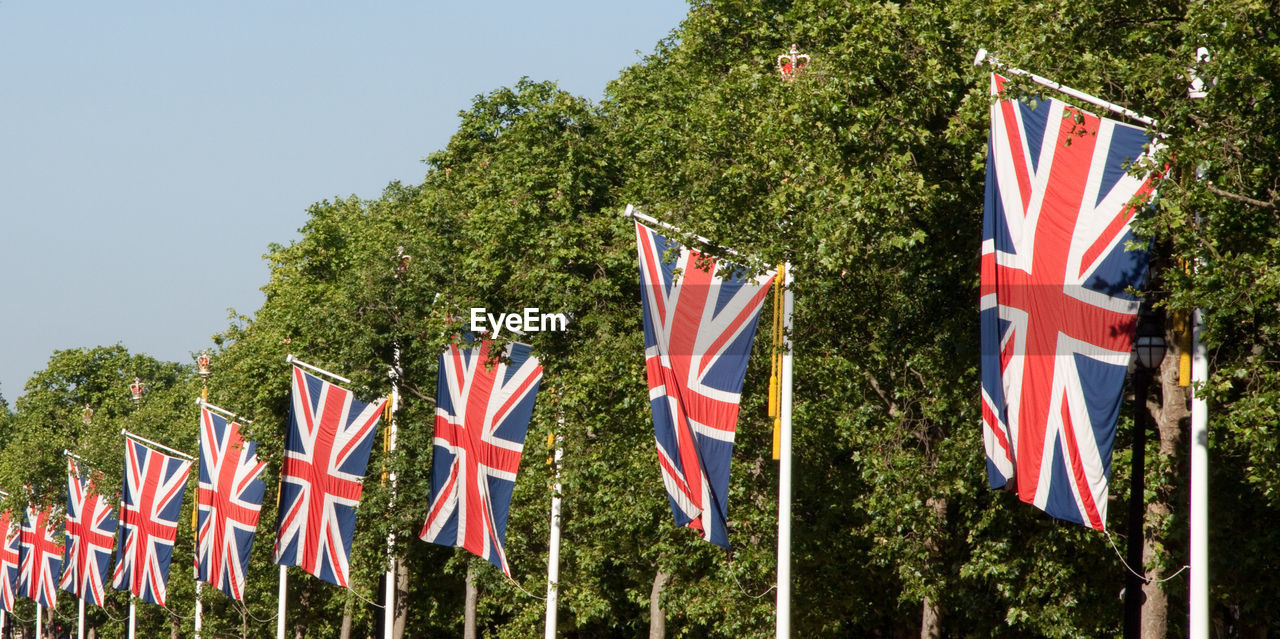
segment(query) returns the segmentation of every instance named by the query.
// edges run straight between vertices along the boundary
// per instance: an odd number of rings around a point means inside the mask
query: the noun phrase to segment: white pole
[[[1030,72],[1005,65],[989,54],[987,50],[980,48],[977,53],[974,62],[975,66],[987,61],[994,67],[1002,70],[1011,75],[1017,75],[1025,77],[1040,85],[1056,90],[1064,94],[1124,116],[1153,128],[1157,126],[1156,121],[1133,111],[1092,95]]]
[[[128,639],[136,639],[136,602],[134,597],[130,596],[128,626]]]
[[[1190,449],[1189,524],[1189,638],[1194,639],[1208,639],[1210,626],[1208,562],[1209,558],[1208,531],[1208,498],[1209,456],[1208,417],[1203,385],[1207,382],[1208,368],[1206,348],[1202,341],[1203,318],[1200,308],[1192,312],[1192,367]],[[1192,100],[1206,98],[1206,84],[1191,70],[1192,81],[1188,94]],[[1197,64],[1209,60],[1209,51],[1201,46],[1196,53]],[[1197,169],[1197,179],[1202,178],[1201,171]]]
[[[790,263],[784,264],[783,321],[784,336],[781,360],[781,394],[779,408],[780,430],[779,494],[778,517],[776,639],[790,639],[791,588],[791,528],[792,458],[792,384],[793,362],[791,333],[793,322],[794,299],[792,286],[793,276]]]
[[[1203,384],[1207,381],[1207,355],[1201,336],[1203,325],[1201,311],[1197,308],[1193,313],[1192,379],[1190,473],[1190,546],[1189,550],[1190,568],[1189,586],[1190,596],[1189,630],[1191,639],[1209,639],[1208,521],[1208,487],[1209,465],[1207,404],[1204,398]]]
[[[286,612],[287,592],[287,574],[285,565],[280,565],[279,570],[278,601],[277,628],[276,635],[277,639],[285,639]]]
[[[286,356],[286,362],[297,365],[328,376],[342,383],[350,384],[351,380],[347,378],[299,360],[290,354]]]
[[[0,608],[0,636],[3,636],[6,629],[7,623],[7,616],[6,611]]]
[[[560,465],[563,454],[561,443],[561,436],[558,432],[555,436],[556,447],[554,454],[554,480],[551,505],[547,587],[547,606],[544,635],[545,639],[555,639],[558,622],[558,590],[561,524],[561,502]],[[563,416],[558,419],[559,430],[563,432]]]
[[[202,583],[198,579],[197,573],[196,590],[195,595],[196,599],[195,604],[194,629],[194,634],[197,639],[201,638],[202,624],[202,603],[201,599]]]
[[[387,545],[389,564],[385,577],[384,628],[384,639],[393,639],[393,632],[396,614],[396,560],[394,554],[395,536],[393,532],[388,534]],[[398,346],[394,352],[394,356],[396,367],[394,371],[392,391],[389,408],[390,412],[388,422],[388,453],[394,452],[396,443],[396,426],[394,414],[399,402],[398,378],[399,366],[399,351]],[[394,471],[388,474],[391,487],[391,506],[394,507],[396,477]]]
[[[42,633],[43,621],[43,607],[37,602],[37,613],[35,627],[35,634],[38,639]]]
[[[85,625],[86,617],[85,602],[82,594],[78,602],[78,614],[77,637],[79,639],[85,639]]]

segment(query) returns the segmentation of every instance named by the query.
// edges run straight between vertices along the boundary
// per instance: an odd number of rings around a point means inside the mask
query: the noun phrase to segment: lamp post
[[[1157,315],[1145,306],[1140,312],[1134,345],[1135,366],[1133,379],[1134,393],[1134,425],[1130,495],[1128,513],[1128,536],[1125,560],[1133,570],[1127,571],[1126,577],[1124,611],[1124,635],[1126,639],[1138,639],[1141,634],[1141,615],[1144,599],[1143,586],[1146,580],[1133,572],[1142,568],[1143,556],[1145,500],[1144,496],[1145,482],[1146,408],[1148,389],[1153,371],[1157,370],[1165,356],[1166,346],[1162,323]]]

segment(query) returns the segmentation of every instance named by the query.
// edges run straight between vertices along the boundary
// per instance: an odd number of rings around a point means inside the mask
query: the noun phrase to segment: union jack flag
[[[492,342],[484,338],[477,347],[461,348],[454,344],[440,356],[429,513],[419,537],[425,541],[450,546],[460,546],[485,559],[511,575],[504,548],[508,513],[524,442],[543,371],[530,346],[513,342],[503,355],[507,361],[490,362]]]
[[[707,541],[728,548],[726,524],[729,471],[739,409],[740,393],[760,312],[772,282],[771,272],[748,280],[740,269],[715,260],[695,250],[684,248],[640,223],[636,223],[646,354],[646,369],[660,468],[676,524],[697,530]],[[664,254],[673,248],[679,251],[675,260],[664,260]]]
[[[247,567],[266,485],[259,477],[266,465],[257,459],[255,442],[246,442],[241,435],[239,423],[231,422],[202,405],[201,415],[197,537],[197,579],[218,588],[234,599],[242,601]]]
[[[982,423],[990,487],[1015,489],[1022,501],[1034,504],[1054,517],[1105,530],[1108,483],[1116,423],[1139,303],[1126,289],[1143,285],[1148,267],[1146,252],[1125,250],[1126,241],[1135,239],[1128,227],[1136,209],[1152,194],[1151,175],[1133,176],[1126,169],[1142,157],[1149,140],[1141,129],[1084,112],[1049,98],[1034,105],[1005,99],[992,104],[981,264]],[[1000,96],[1005,78],[992,75],[992,94]]]
[[[165,606],[167,577],[177,533],[183,495],[191,464],[186,460],[160,453],[133,439],[126,438],[126,450],[123,499],[119,522],[122,534],[116,553],[113,588],[128,591],[147,602]]]
[[[31,505],[27,510],[19,536],[19,569],[17,593],[44,606],[54,606],[56,602],[56,586],[62,565],[63,545],[58,543],[51,525],[52,507],[45,507],[38,510]]]
[[[290,422],[281,480],[277,535],[274,552],[275,564],[296,566],[326,581],[344,587],[348,585],[350,550],[364,478],[379,419],[383,411],[385,399],[369,404],[358,401],[350,391],[311,375],[294,365]]]
[[[15,592],[20,564],[20,528],[12,516],[10,511],[4,511],[0,516],[0,529],[4,529],[3,545],[0,545],[0,607],[9,612],[13,612]]]
[[[68,486],[66,524],[66,555],[64,559],[65,569],[57,587],[80,597],[86,602],[102,606],[104,601],[104,586],[114,543],[117,521],[107,501],[98,494],[96,486],[76,463],[74,459],[68,458]]]

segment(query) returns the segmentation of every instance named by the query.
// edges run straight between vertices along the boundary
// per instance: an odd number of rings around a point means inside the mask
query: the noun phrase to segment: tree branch
[[[1207,190],[1216,195],[1262,208],[1275,208],[1276,204],[1274,200],[1268,201],[1260,200],[1223,190],[1215,186],[1209,182],[1205,182],[1204,185]]]

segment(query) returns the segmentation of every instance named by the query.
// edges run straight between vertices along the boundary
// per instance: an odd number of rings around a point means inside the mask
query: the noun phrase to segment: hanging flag
[[[274,555],[275,564],[297,566],[319,578],[344,587],[348,585],[350,548],[368,460],[386,399],[367,404],[355,399],[351,392],[312,375],[294,365],[289,428],[281,480],[277,533]]]
[[[201,409],[197,541],[197,580],[210,584],[235,599],[243,600],[246,570],[266,487],[260,477],[266,465],[256,457],[256,443],[243,440],[238,423],[231,422],[202,405]]]
[[[40,605],[50,607],[56,605],[56,586],[62,565],[63,545],[57,543],[51,524],[52,507],[45,507],[38,509],[29,505],[19,535],[19,568],[17,594],[35,601]]]
[[[66,542],[65,569],[57,587],[78,596],[86,602],[100,606],[104,606],[104,588],[118,523],[107,501],[98,494],[96,485],[70,456],[68,462],[68,479],[67,512],[65,519]]]
[[[14,601],[20,563],[20,528],[15,518],[12,517],[11,511],[4,511],[0,516],[0,530],[4,531],[3,543],[0,547],[0,605],[6,612],[12,612],[14,607]]]
[[[981,264],[982,421],[990,487],[1015,489],[1021,499],[1057,517],[1101,530],[1105,528],[1108,482],[1115,430],[1139,303],[1126,289],[1143,286],[1147,270],[1146,252],[1126,250],[1132,217],[1153,192],[1152,176],[1129,174],[1129,166],[1143,157],[1148,141],[1143,129],[1089,114],[1054,99],[1040,99],[1036,105],[1005,99],[992,104]],[[1000,95],[1005,79],[992,75],[992,95]]]
[[[504,549],[508,511],[525,439],[543,370],[527,344],[511,343],[501,359],[491,360],[492,341],[484,338],[477,347],[462,348],[454,344],[440,356],[429,513],[419,537],[428,542],[464,548],[494,564],[506,574],[511,575]]]
[[[637,222],[636,226],[646,353],[646,368],[660,468],[676,524],[696,529],[707,541],[727,548],[727,499],[730,463],[739,409],[740,393],[760,313],[774,274],[769,272],[748,280],[740,269],[683,247]],[[677,253],[674,260],[665,259],[669,249]]]
[[[118,523],[122,532],[116,553],[112,587],[127,591],[149,603],[165,605],[168,570],[177,533],[183,495],[191,464],[186,460],[160,453],[133,439],[126,437],[126,449],[122,506]]]

